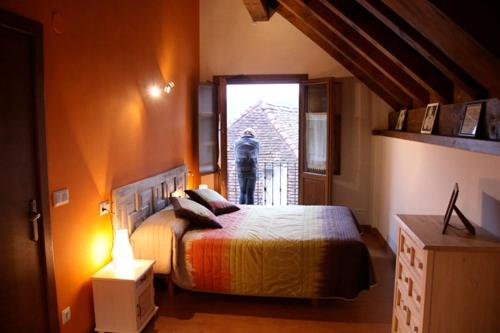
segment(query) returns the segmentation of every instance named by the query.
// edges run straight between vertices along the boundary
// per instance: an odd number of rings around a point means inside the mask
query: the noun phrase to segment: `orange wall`
[[[68,305],[72,307],[72,320],[60,330],[70,333],[89,332],[93,329],[92,299],[90,277],[109,260],[111,245],[111,226],[109,217],[98,217],[98,202],[110,199],[111,189],[184,163],[191,169],[195,170],[195,158],[190,148],[191,118],[195,106],[199,67],[199,45],[198,0],[184,1],[167,0],[125,1],[0,0],[0,8],[12,11],[44,23],[46,120],[49,180],[50,192],[66,186],[70,191],[70,204],[51,210],[57,296],[59,312]],[[158,101],[151,101],[145,94],[145,88],[152,82],[164,83],[172,80],[176,83],[174,92]],[[54,11],[62,12],[64,32],[58,35],[52,28],[51,18]]]

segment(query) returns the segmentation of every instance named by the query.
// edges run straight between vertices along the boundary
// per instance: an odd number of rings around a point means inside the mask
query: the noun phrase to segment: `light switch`
[[[53,203],[54,207],[59,207],[61,206],[69,203],[69,190],[66,188],[53,192]]]

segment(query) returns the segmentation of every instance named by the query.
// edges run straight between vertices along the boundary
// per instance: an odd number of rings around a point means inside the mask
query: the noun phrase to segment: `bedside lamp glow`
[[[112,253],[113,259],[113,264],[115,269],[119,272],[128,272],[134,269],[134,258],[132,249],[129,240],[128,233],[128,229],[116,229],[114,232],[114,241]]]

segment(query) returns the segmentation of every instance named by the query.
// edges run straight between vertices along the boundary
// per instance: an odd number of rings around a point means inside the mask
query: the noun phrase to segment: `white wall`
[[[377,227],[395,250],[397,225],[394,214],[434,214],[443,215],[445,211],[455,182],[459,182],[460,192],[457,204],[464,214],[473,222],[484,227],[500,236],[500,156],[478,153],[392,138],[373,136],[372,141],[372,208],[373,225]]]
[[[342,79],[342,111],[341,156],[341,174],[333,178],[333,190],[334,204],[347,206],[351,208],[361,224],[371,224],[370,211],[372,166],[371,151],[371,128],[380,128],[386,124],[386,116],[381,115],[383,110],[389,111],[390,107],[364,85],[354,78]],[[373,112],[378,109],[381,112]]]
[[[274,14],[268,22],[253,23],[249,14],[241,0],[200,0],[200,77],[201,81],[211,80],[214,75],[257,74],[298,74],[307,73],[311,77],[326,77],[330,76],[341,77],[352,76],[349,72],[306,36],[278,14]]]

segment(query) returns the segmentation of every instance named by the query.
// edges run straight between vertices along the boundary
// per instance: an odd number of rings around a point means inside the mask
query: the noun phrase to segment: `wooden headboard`
[[[164,208],[170,204],[169,199],[170,195],[177,190],[185,190],[186,186],[187,169],[186,166],[181,166],[159,174],[112,190],[112,202],[113,224],[113,229],[126,228],[129,230],[129,234],[133,232],[147,217]]]

